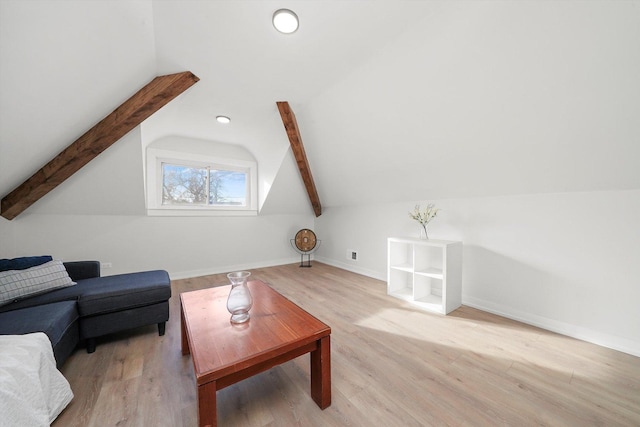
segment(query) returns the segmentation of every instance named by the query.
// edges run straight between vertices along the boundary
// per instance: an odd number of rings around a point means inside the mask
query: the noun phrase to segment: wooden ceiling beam
[[[276,103],[282,119],[294,155],[309,197],[312,206],[316,217],[320,216],[322,212],[321,204],[310,169],[295,116],[287,101]]]
[[[60,153],[28,179],[7,195],[1,201],[1,215],[10,220],[14,218],[64,181],[166,104],[197,82],[199,78],[190,72],[186,71],[179,73],[161,76],[155,78]]]

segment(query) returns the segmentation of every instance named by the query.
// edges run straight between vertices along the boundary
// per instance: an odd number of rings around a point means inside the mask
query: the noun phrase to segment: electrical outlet
[[[350,249],[352,250],[347,250],[346,257],[349,260],[353,261],[357,261],[358,259],[358,251],[356,250],[354,250]]]
[[[103,262],[105,263],[101,263],[101,267],[104,269],[108,269],[112,268],[112,263],[110,262]]]

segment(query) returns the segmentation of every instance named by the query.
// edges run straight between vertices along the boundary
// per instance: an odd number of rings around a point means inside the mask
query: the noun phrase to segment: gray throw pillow
[[[0,272],[0,306],[26,297],[77,284],[71,280],[62,262],[58,260],[54,260],[41,265],[22,270],[12,270]]]

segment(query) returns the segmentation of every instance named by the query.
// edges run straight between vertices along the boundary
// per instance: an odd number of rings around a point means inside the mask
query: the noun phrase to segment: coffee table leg
[[[318,340],[318,348],[310,353],[311,373],[311,395],[313,399],[322,410],[331,405],[331,371],[330,348],[330,335]]]
[[[181,303],[180,309],[181,311],[181,317],[180,321],[181,329],[181,351],[183,355],[186,355],[190,353],[189,345],[188,345],[186,329],[185,324],[185,320],[184,311]]]
[[[217,413],[216,390],[216,382],[212,381],[198,386],[197,390],[198,398],[198,423],[200,427],[217,427]]]

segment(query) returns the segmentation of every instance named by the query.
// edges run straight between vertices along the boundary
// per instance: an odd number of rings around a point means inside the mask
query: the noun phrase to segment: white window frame
[[[238,159],[224,158],[209,155],[188,153],[162,149],[148,148],[147,157],[147,215],[153,216],[244,216],[257,215],[258,210],[257,177],[257,163],[252,161]],[[234,170],[247,173],[247,182],[246,205],[242,206],[201,205],[162,205],[162,163],[178,165],[200,167],[208,167],[212,169]]]

